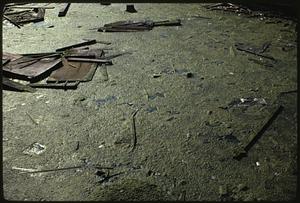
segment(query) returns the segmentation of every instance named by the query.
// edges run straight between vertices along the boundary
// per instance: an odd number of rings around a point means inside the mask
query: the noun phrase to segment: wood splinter
[[[136,146],[137,142],[136,130],[135,117],[139,110],[138,108],[132,115],[132,128],[133,140],[133,144],[132,148],[130,152],[133,152]]]

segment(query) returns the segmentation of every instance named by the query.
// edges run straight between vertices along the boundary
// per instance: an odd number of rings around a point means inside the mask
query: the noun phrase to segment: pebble
[[[152,74],[153,78],[158,78],[162,75],[160,74],[153,74],[153,76]]]
[[[186,73],[186,77],[189,78],[193,77],[193,74],[191,72],[187,72],[189,73]]]
[[[187,138],[188,140],[191,136],[190,132],[189,134],[188,132],[186,136]]]
[[[222,197],[222,195],[226,195],[228,192],[227,193],[227,188],[223,186],[219,186],[219,193]]]

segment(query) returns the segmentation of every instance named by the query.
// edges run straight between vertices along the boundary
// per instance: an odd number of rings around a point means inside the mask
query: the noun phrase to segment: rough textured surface
[[[134,53],[113,59],[114,66],[107,66],[108,79],[103,69],[98,69],[92,81],[80,84],[77,90],[65,91],[61,90],[41,89],[34,93],[3,91],[3,172],[5,198],[11,200],[114,200],[118,199],[135,200],[153,199],[178,200],[219,200],[223,199],[246,200],[290,200],[296,197],[297,106],[296,101],[297,93],[278,95],[282,92],[297,89],[296,42],[295,22],[279,19],[263,20],[216,11],[208,11],[199,4],[136,4],[137,13],[126,13],[124,3],[105,6],[98,4],[72,4],[65,17],[57,17],[59,6],[52,10],[47,10],[44,22],[25,25],[21,30],[5,23],[3,30],[3,52],[19,53],[48,52],[61,47],[79,42],[83,39],[96,39],[100,41],[111,41],[111,45],[96,44],[91,47],[112,47],[111,54],[130,50]],[[97,28],[114,21],[147,19],[154,20],[176,19],[181,18],[183,26],[177,27],[158,27],[148,32],[126,33],[102,33],[89,29]],[[283,104],[284,110],[268,130],[249,152],[248,157],[238,161],[232,159],[234,150],[247,143],[250,136],[258,132],[277,104]],[[234,43],[248,43],[259,46],[267,41],[272,41],[267,54],[278,60],[271,68],[257,64],[247,58],[260,58],[235,50]],[[120,174],[102,182],[101,171],[90,168],[31,174],[26,174],[12,168],[50,169],[80,165],[85,162],[105,166],[113,166],[112,170],[103,170],[104,174]],[[222,109],[235,99],[249,97],[264,98],[268,105],[256,105],[246,108]],[[46,147],[43,153],[31,155],[22,152],[34,143],[40,143]],[[141,108],[135,117],[137,144],[134,151],[130,152],[132,145],[132,114],[137,108]],[[195,15],[204,16],[212,19],[195,18]],[[187,77],[187,73],[192,73],[192,77]],[[287,47],[287,52],[281,49]],[[152,76],[160,73],[159,77]]]

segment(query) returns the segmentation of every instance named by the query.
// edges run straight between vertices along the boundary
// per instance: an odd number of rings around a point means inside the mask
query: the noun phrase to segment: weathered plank
[[[84,46],[89,45],[96,44],[96,40],[90,40],[88,41],[79,43],[71,45],[57,49],[56,50],[57,52],[62,51],[64,51],[70,49]]]
[[[71,4],[72,3],[64,3],[62,8],[60,10],[58,14],[58,17],[64,17],[66,15]]]

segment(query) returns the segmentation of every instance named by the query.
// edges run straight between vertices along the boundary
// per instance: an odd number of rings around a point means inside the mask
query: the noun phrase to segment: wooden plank
[[[96,44],[96,40],[91,40],[89,41],[83,42],[68,46],[57,49],[56,50],[57,52],[62,51],[68,50],[69,49],[76,48],[88,45]]]
[[[61,59],[57,59],[53,57],[54,58],[49,58],[38,60],[36,63],[35,61],[31,62],[24,63],[18,64],[21,60],[24,60],[24,58],[20,58],[16,60],[12,61],[4,66],[3,67],[3,72],[6,73],[12,74],[20,77],[24,77],[24,79],[32,79],[39,76],[49,70],[54,69],[61,63]]]
[[[71,4],[72,3],[67,3],[63,4],[63,6],[60,10],[58,14],[58,17],[64,17],[66,15]]]
[[[31,92],[35,92],[35,88],[34,90],[32,87],[25,85],[22,84],[11,80],[5,77],[2,77],[2,82],[3,86],[8,87],[14,90],[22,91]]]
[[[68,81],[72,82],[73,81],[77,81],[86,82],[92,80],[92,78],[97,68],[97,64],[76,62],[70,63],[67,60],[66,63],[60,68],[52,72],[50,76],[48,77],[47,82],[63,82]]]
[[[6,65],[9,61],[10,63],[10,59],[2,59],[2,66]]]
[[[17,59],[22,58],[22,55],[18,54],[14,54],[6,52],[3,52],[2,57],[2,59],[10,59],[8,60],[13,61]]]
[[[112,65],[112,61],[111,60],[101,59],[95,59],[85,58],[69,57],[68,60],[69,61],[85,62],[94,63],[104,63],[110,65]]]
[[[4,18],[11,23],[20,29],[21,27],[17,22],[10,18],[5,15],[3,15]]]
[[[79,81],[75,82],[71,82],[59,83],[30,83],[29,85],[30,87],[39,88],[45,88],[62,89],[76,89],[78,85],[81,82]]]

